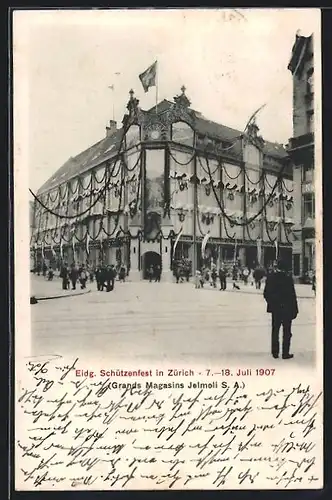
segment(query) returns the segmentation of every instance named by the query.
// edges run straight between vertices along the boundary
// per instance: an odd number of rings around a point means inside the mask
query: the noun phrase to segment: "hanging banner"
[[[86,252],[88,256],[90,252],[89,246],[90,240],[90,236],[88,232],[87,231],[86,242]]]
[[[277,238],[274,243],[275,247],[275,259],[277,262],[278,258],[278,243]]]
[[[210,236],[210,231],[208,231],[206,235],[204,237],[202,243],[202,249],[201,247],[202,255],[203,260],[205,257],[205,251],[207,242]]]
[[[259,266],[261,264],[262,250],[262,242],[261,238],[257,238],[257,262]]]
[[[72,243],[73,255],[75,259],[75,234],[73,234],[72,239]]]
[[[44,243],[43,241],[41,248],[41,252],[43,260],[45,258],[44,253]]]
[[[175,253],[175,251],[180,238],[183,233],[183,227],[181,227],[181,229],[175,241],[173,249],[173,256]]]
[[[237,254],[237,240],[235,240],[234,253],[233,260],[234,264],[236,262]]]
[[[51,251],[54,258],[56,255],[56,253],[53,246],[53,241],[51,245]]]
[[[62,259],[63,257],[63,241],[61,238],[60,245],[60,255]]]

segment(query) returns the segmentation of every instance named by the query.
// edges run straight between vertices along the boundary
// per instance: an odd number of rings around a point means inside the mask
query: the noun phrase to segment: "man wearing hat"
[[[290,354],[291,330],[292,321],[297,317],[298,311],[298,307],[294,283],[291,275],[287,273],[287,268],[284,262],[278,261],[273,272],[267,277],[264,293],[264,297],[267,303],[267,312],[272,313],[272,355],[275,359],[279,357],[279,331],[282,324],[283,328],[282,359],[292,359],[294,354]]]

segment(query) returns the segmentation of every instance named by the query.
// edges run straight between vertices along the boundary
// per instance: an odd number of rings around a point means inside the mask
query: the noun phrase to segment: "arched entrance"
[[[161,259],[161,255],[156,252],[150,251],[146,251],[142,256],[142,261],[143,279],[148,279],[149,277],[148,271],[151,266],[155,269],[159,265],[161,269],[162,262]]]

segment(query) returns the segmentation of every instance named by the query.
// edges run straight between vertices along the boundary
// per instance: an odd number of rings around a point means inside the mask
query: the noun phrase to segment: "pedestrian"
[[[151,283],[154,276],[154,269],[152,265],[151,265],[148,270],[149,282]]]
[[[202,277],[201,273],[198,269],[195,274],[195,287],[196,289],[201,288],[201,285]]]
[[[68,266],[66,262],[62,267],[60,273],[60,277],[62,280],[62,288],[63,290],[67,290],[69,286],[69,275]]]
[[[102,279],[102,272],[101,267],[102,266],[98,265],[95,271],[95,275],[97,287],[97,291],[101,291],[102,289],[102,282],[101,277]]]
[[[227,272],[224,266],[221,266],[219,270],[220,290],[222,291],[226,290],[227,286],[227,279],[226,281],[227,276]]]
[[[113,264],[112,266],[107,266],[106,273],[106,291],[109,292],[114,290],[114,284],[116,275],[116,271]]]
[[[76,284],[79,276],[79,272],[77,267],[76,267],[75,263],[72,263],[69,275],[70,280],[72,284],[72,290],[76,290]]]
[[[255,284],[256,289],[261,289],[261,283],[264,276],[264,270],[259,266],[255,268],[253,272],[253,276]]]
[[[237,284],[238,274],[238,269],[236,265],[234,263],[232,270],[233,290],[234,289],[240,290],[240,288]]]
[[[217,276],[217,271],[215,266],[214,265],[211,271],[211,275],[212,283],[213,288],[216,288],[217,277],[218,275]]]
[[[46,276],[47,270],[47,266],[45,262],[44,261],[42,268],[42,273],[45,278]]]
[[[312,279],[312,289],[315,295],[316,295],[316,274],[313,270]]]
[[[52,268],[53,267],[49,267],[48,274],[48,281],[52,281],[54,276],[54,272]]]
[[[104,288],[106,287],[107,271],[107,270],[105,266],[106,265],[102,265],[100,269],[100,273],[99,277],[100,281],[100,291],[104,291]]]
[[[121,266],[119,272],[119,281],[121,282],[125,282],[126,272],[125,267]]]
[[[80,270],[79,280],[80,280],[81,289],[85,289],[86,288],[87,274],[86,270],[83,264]]]
[[[275,359],[279,357],[279,331],[282,324],[283,328],[282,359],[292,359],[294,354],[290,354],[290,346],[292,334],[291,331],[292,321],[298,316],[298,307],[295,289],[293,279],[291,275],[287,273],[286,265],[283,261],[279,261],[274,272],[268,275],[264,291],[264,297],[267,303],[267,312],[272,314],[272,336],[271,347],[272,355]]]
[[[245,266],[242,272],[242,278],[245,285],[249,284],[248,283],[249,276],[250,272],[248,268],[248,267]]]
[[[89,277],[90,283],[93,283],[94,279],[95,273],[96,270],[93,268],[92,267],[89,271]]]
[[[157,265],[155,271],[155,282],[160,282],[161,274],[161,266],[159,265]]]

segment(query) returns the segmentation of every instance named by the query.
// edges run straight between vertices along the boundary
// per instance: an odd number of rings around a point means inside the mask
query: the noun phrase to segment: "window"
[[[308,217],[312,218],[315,218],[315,204],[314,193],[308,193],[303,196],[304,210],[304,219],[305,221]]]
[[[307,73],[307,93],[310,94],[314,92],[313,83],[314,85],[313,76],[313,68],[311,68]]]
[[[310,133],[314,132],[314,115],[312,111],[308,111],[310,112],[307,112],[307,129],[308,133]]]
[[[303,168],[303,181],[313,183],[314,178],[314,174],[313,165],[311,164],[305,164]]]

